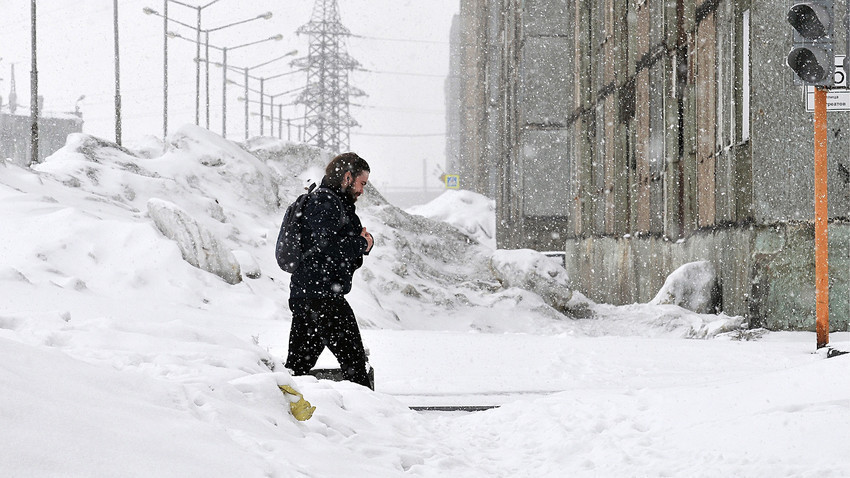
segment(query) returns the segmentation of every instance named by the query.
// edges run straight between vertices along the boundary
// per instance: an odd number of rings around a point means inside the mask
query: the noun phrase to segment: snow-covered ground
[[[691,476],[850,476],[847,444],[850,440],[850,355],[828,359],[814,350],[814,334],[746,331],[742,318],[694,313],[674,305],[640,304],[618,307],[594,303],[570,288],[564,270],[533,251],[494,251],[493,202],[468,192],[451,191],[429,204],[401,212],[371,188],[357,205],[365,226],[376,236],[376,247],[357,276],[349,299],[358,316],[376,373],[376,392],[353,385],[290,376],[282,365],[289,327],[288,276],[277,268],[272,252],[283,210],[309,180],[318,180],[329,155],[306,146],[259,139],[240,146],[188,125],[171,136],[166,147],[152,140],[126,150],[83,134],[70,137],[67,146],[30,171],[0,161],[0,423],[2,476],[18,477],[340,477],[431,476],[436,477]],[[317,409],[310,421],[296,422],[278,385],[294,385]],[[409,406],[501,405],[485,412],[413,412]],[[832,333],[832,344],[847,344],[848,333]],[[332,356],[322,356],[322,365],[333,365]]]

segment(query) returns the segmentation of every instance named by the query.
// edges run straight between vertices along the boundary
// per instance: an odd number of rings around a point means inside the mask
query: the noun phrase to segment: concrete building
[[[7,158],[21,166],[26,166],[30,164],[31,148],[30,144],[31,130],[31,120],[29,116],[0,113],[0,158]],[[72,133],[81,132],[83,121],[82,117],[72,113],[57,113],[43,112],[44,116],[39,118],[39,160],[42,160],[64,146],[68,135]]]
[[[0,109],[5,108],[8,112],[0,112],[0,160],[8,159],[21,166],[27,166],[34,162],[38,162],[63,147],[69,134],[82,131],[82,115],[77,105],[75,112],[65,113],[52,113],[44,111],[42,97],[38,97],[37,107],[39,116],[38,125],[38,158],[31,162],[31,134],[32,123],[29,114],[16,114],[18,109],[15,74],[15,65],[12,63],[10,73],[10,91],[7,104],[3,104],[2,98],[0,98]],[[78,100],[77,104],[84,98],[82,95]]]
[[[814,260],[813,123],[802,88],[794,83],[784,60],[791,46],[790,26],[785,23],[786,1],[754,2],[747,0],[461,0],[460,112],[459,157],[472,189],[497,198],[499,247],[566,251],[566,264],[576,289],[596,301],[618,304],[649,301],[670,272],[686,262],[709,259],[718,269],[725,313],[748,316],[752,327],[814,329]],[[833,330],[847,330],[850,305],[850,153],[846,111],[829,113],[830,322]],[[844,32],[837,28],[837,50],[844,44]]]

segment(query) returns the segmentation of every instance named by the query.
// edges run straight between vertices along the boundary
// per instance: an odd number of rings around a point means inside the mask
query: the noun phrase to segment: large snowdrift
[[[27,197],[40,196],[61,219],[47,241],[28,240],[12,254],[25,270],[32,257],[46,256],[54,274],[91,286],[101,279],[104,266],[109,270],[104,286],[127,285],[127,293],[138,292],[140,286],[158,290],[157,295],[168,295],[168,284],[150,284],[143,276],[153,264],[168,264],[206,285],[217,281],[186,266],[194,266],[234,284],[240,281],[240,267],[247,267],[255,279],[243,292],[274,303],[281,317],[287,317],[288,275],[278,270],[271,253],[282,211],[309,183],[320,179],[329,154],[303,145],[263,139],[252,140],[244,148],[198,127],[185,126],[169,137],[164,153],[154,158],[150,146],[136,153],[82,133],[70,136],[67,146],[30,171],[8,166],[6,175],[19,181],[40,182],[39,188],[23,190]],[[497,251],[492,247],[495,231],[492,201],[472,193],[453,191],[409,213],[388,204],[371,185],[358,205],[360,217],[376,238],[376,248],[357,275],[350,298],[364,327],[507,331],[578,331],[587,327],[570,319],[592,315],[596,320],[605,319],[604,308],[591,314],[571,310],[571,293],[565,271],[531,250],[520,254],[520,260],[507,261],[519,252]],[[667,335],[671,328],[686,336],[718,317],[693,314],[683,309],[669,313],[676,316],[658,329]],[[86,257],[95,265],[118,244],[141,248],[132,256],[93,268],[78,259]],[[514,320],[507,321],[485,311],[493,309],[511,310]],[[178,281],[181,287],[195,291],[202,289],[189,281]],[[176,250],[185,261],[182,266],[172,260]],[[417,303],[418,314],[409,314],[410,303]],[[101,230],[90,235],[76,228]],[[586,310],[590,302],[584,301],[577,309]]]

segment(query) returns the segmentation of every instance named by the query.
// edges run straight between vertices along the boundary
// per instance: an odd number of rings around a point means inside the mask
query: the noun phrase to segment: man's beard
[[[354,188],[350,186],[349,186],[341,188],[343,193],[352,203],[357,201],[359,194],[355,193]]]

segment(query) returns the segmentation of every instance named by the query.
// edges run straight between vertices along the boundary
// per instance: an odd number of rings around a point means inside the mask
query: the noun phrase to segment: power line
[[[382,37],[376,37],[360,35],[352,34],[349,37],[371,40],[383,41],[402,42],[417,43],[434,44],[447,45],[450,43],[447,41],[426,40],[412,39],[386,38]]]
[[[362,68],[354,71],[381,74],[396,75],[407,76],[430,77],[443,79],[447,78],[448,74],[438,75],[434,74],[416,73],[401,72],[383,71],[363,69]]]
[[[380,106],[351,103],[351,106],[361,108],[377,110],[382,111],[390,111],[407,113],[430,114],[434,114],[441,115],[445,114],[445,110],[422,109]]]
[[[444,137],[447,135],[444,133],[422,134],[392,134],[370,133],[364,133],[352,132],[351,135],[354,136],[384,137],[404,137],[408,138],[417,137]]]

